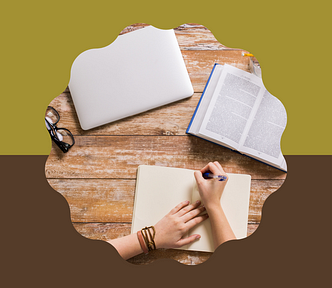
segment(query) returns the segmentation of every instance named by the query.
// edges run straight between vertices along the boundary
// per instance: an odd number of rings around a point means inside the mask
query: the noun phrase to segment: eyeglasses
[[[49,106],[48,105],[45,115],[45,123],[48,131],[52,139],[55,143],[64,153],[68,152],[71,147],[76,143],[72,134],[68,129],[64,128],[59,128],[55,125],[59,122],[60,118],[60,117],[58,113],[53,107]]]

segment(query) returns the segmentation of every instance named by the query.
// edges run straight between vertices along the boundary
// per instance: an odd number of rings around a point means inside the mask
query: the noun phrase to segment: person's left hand
[[[154,225],[156,233],[155,234],[155,240],[156,248],[179,248],[183,246],[191,243],[200,238],[201,236],[197,234],[192,235],[188,237],[184,238],[183,237],[188,231],[190,229],[208,218],[208,214],[200,215],[206,208],[202,206],[200,207],[198,206],[202,203],[199,201],[189,205],[189,201],[182,202],[174,208],[155,225]]]

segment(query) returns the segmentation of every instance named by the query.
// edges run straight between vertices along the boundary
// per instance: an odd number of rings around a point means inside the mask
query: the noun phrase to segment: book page
[[[194,115],[192,122],[190,126],[190,129],[188,129],[188,133],[190,133],[197,134],[209,105],[214,91],[215,89],[224,66],[219,64],[214,66],[213,72],[209,79],[208,83],[207,83],[204,91]]]
[[[237,239],[241,239],[247,237],[248,214],[249,210],[250,189],[251,179],[251,175],[244,175],[228,173],[229,179],[221,198],[221,203],[227,219]],[[200,240],[189,245],[187,250],[193,250],[211,252],[215,251],[212,235],[210,219],[207,220],[199,224],[189,231],[189,235],[195,234],[199,234],[202,236]],[[196,181],[193,185],[193,194],[192,201],[201,200],[197,186]],[[218,180],[210,180],[214,182]]]
[[[134,206],[133,217],[131,233],[134,233],[146,226],[150,226],[154,225],[167,214],[177,205],[181,202],[187,200],[191,201],[194,177],[192,170],[155,166],[140,165],[138,168]]]
[[[212,138],[220,142],[233,147],[233,148],[238,150],[240,141],[247,125],[249,117],[254,113],[258,106],[259,97],[262,97],[262,90],[264,87],[260,78],[254,75],[236,68],[229,65],[224,65],[224,67],[208,108],[199,130],[199,134]]]
[[[287,121],[287,116],[286,111],[282,103],[265,89],[264,94],[251,126],[242,147],[240,148],[242,152],[250,154],[280,166],[284,159],[281,151],[280,144],[282,134],[285,129]]]
[[[201,235],[201,238],[197,241],[193,243],[188,245],[188,250],[194,250],[199,251],[212,252],[215,250],[213,241],[212,234],[210,219],[208,217],[208,219],[200,223],[189,231],[189,235],[197,234]],[[201,200],[198,189],[196,181],[194,180],[193,184],[192,199],[192,203],[193,203],[198,200]],[[201,214],[205,214],[207,212],[205,212]]]

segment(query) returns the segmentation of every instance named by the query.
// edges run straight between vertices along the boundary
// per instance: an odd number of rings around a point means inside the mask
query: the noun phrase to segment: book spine
[[[197,112],[204,95],[207,88],[212,75],[216,66],[216,65],[220,65],[221,64],[215,63],[209,77],[207,82],[202,93],[201,97],[195,110],[188,127],[186,131],[187,134],[192,134],[190,133],[189,132],[190,128]]]

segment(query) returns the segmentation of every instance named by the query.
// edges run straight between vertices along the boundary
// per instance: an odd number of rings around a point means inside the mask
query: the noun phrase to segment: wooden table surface
[[[121,237],[130,234],[137,166],[142,164],[195,169],[200,169],[210,161],[219,160],[226,172],[248,174],[252,176],[248,226],[248,235],[252,234],[260,223],[262,206],[266,198],[283,184],[286,173],[230,150],[186,134],[186,130],[214,64],[231,64],[248,72],[249,58],[242,55],[243,50],[225,47],[216,40],[211,32],[203,26],[194,24],[187,24],[174,28],[194,90],[194,95],[190,98],[84,132],[80,127],[68,88],[50,103],[59,113],[61,118],[58,126],[67,128],[73,133],[76,143],[66,155],[53,143],[50,155],[46,163],[46,176],[50,185],[65,197],[69,204],[71,212],[71,219],[76,230],[87,238],[105,240]],[[137,264],[145,264],[161,258],[171,258],[185,264],[198,264],[207,260],[213,253],[161,249],[145,255],[141,254],[127,261]],[[125,27],[121,34],[144,27],[144,23]]]

